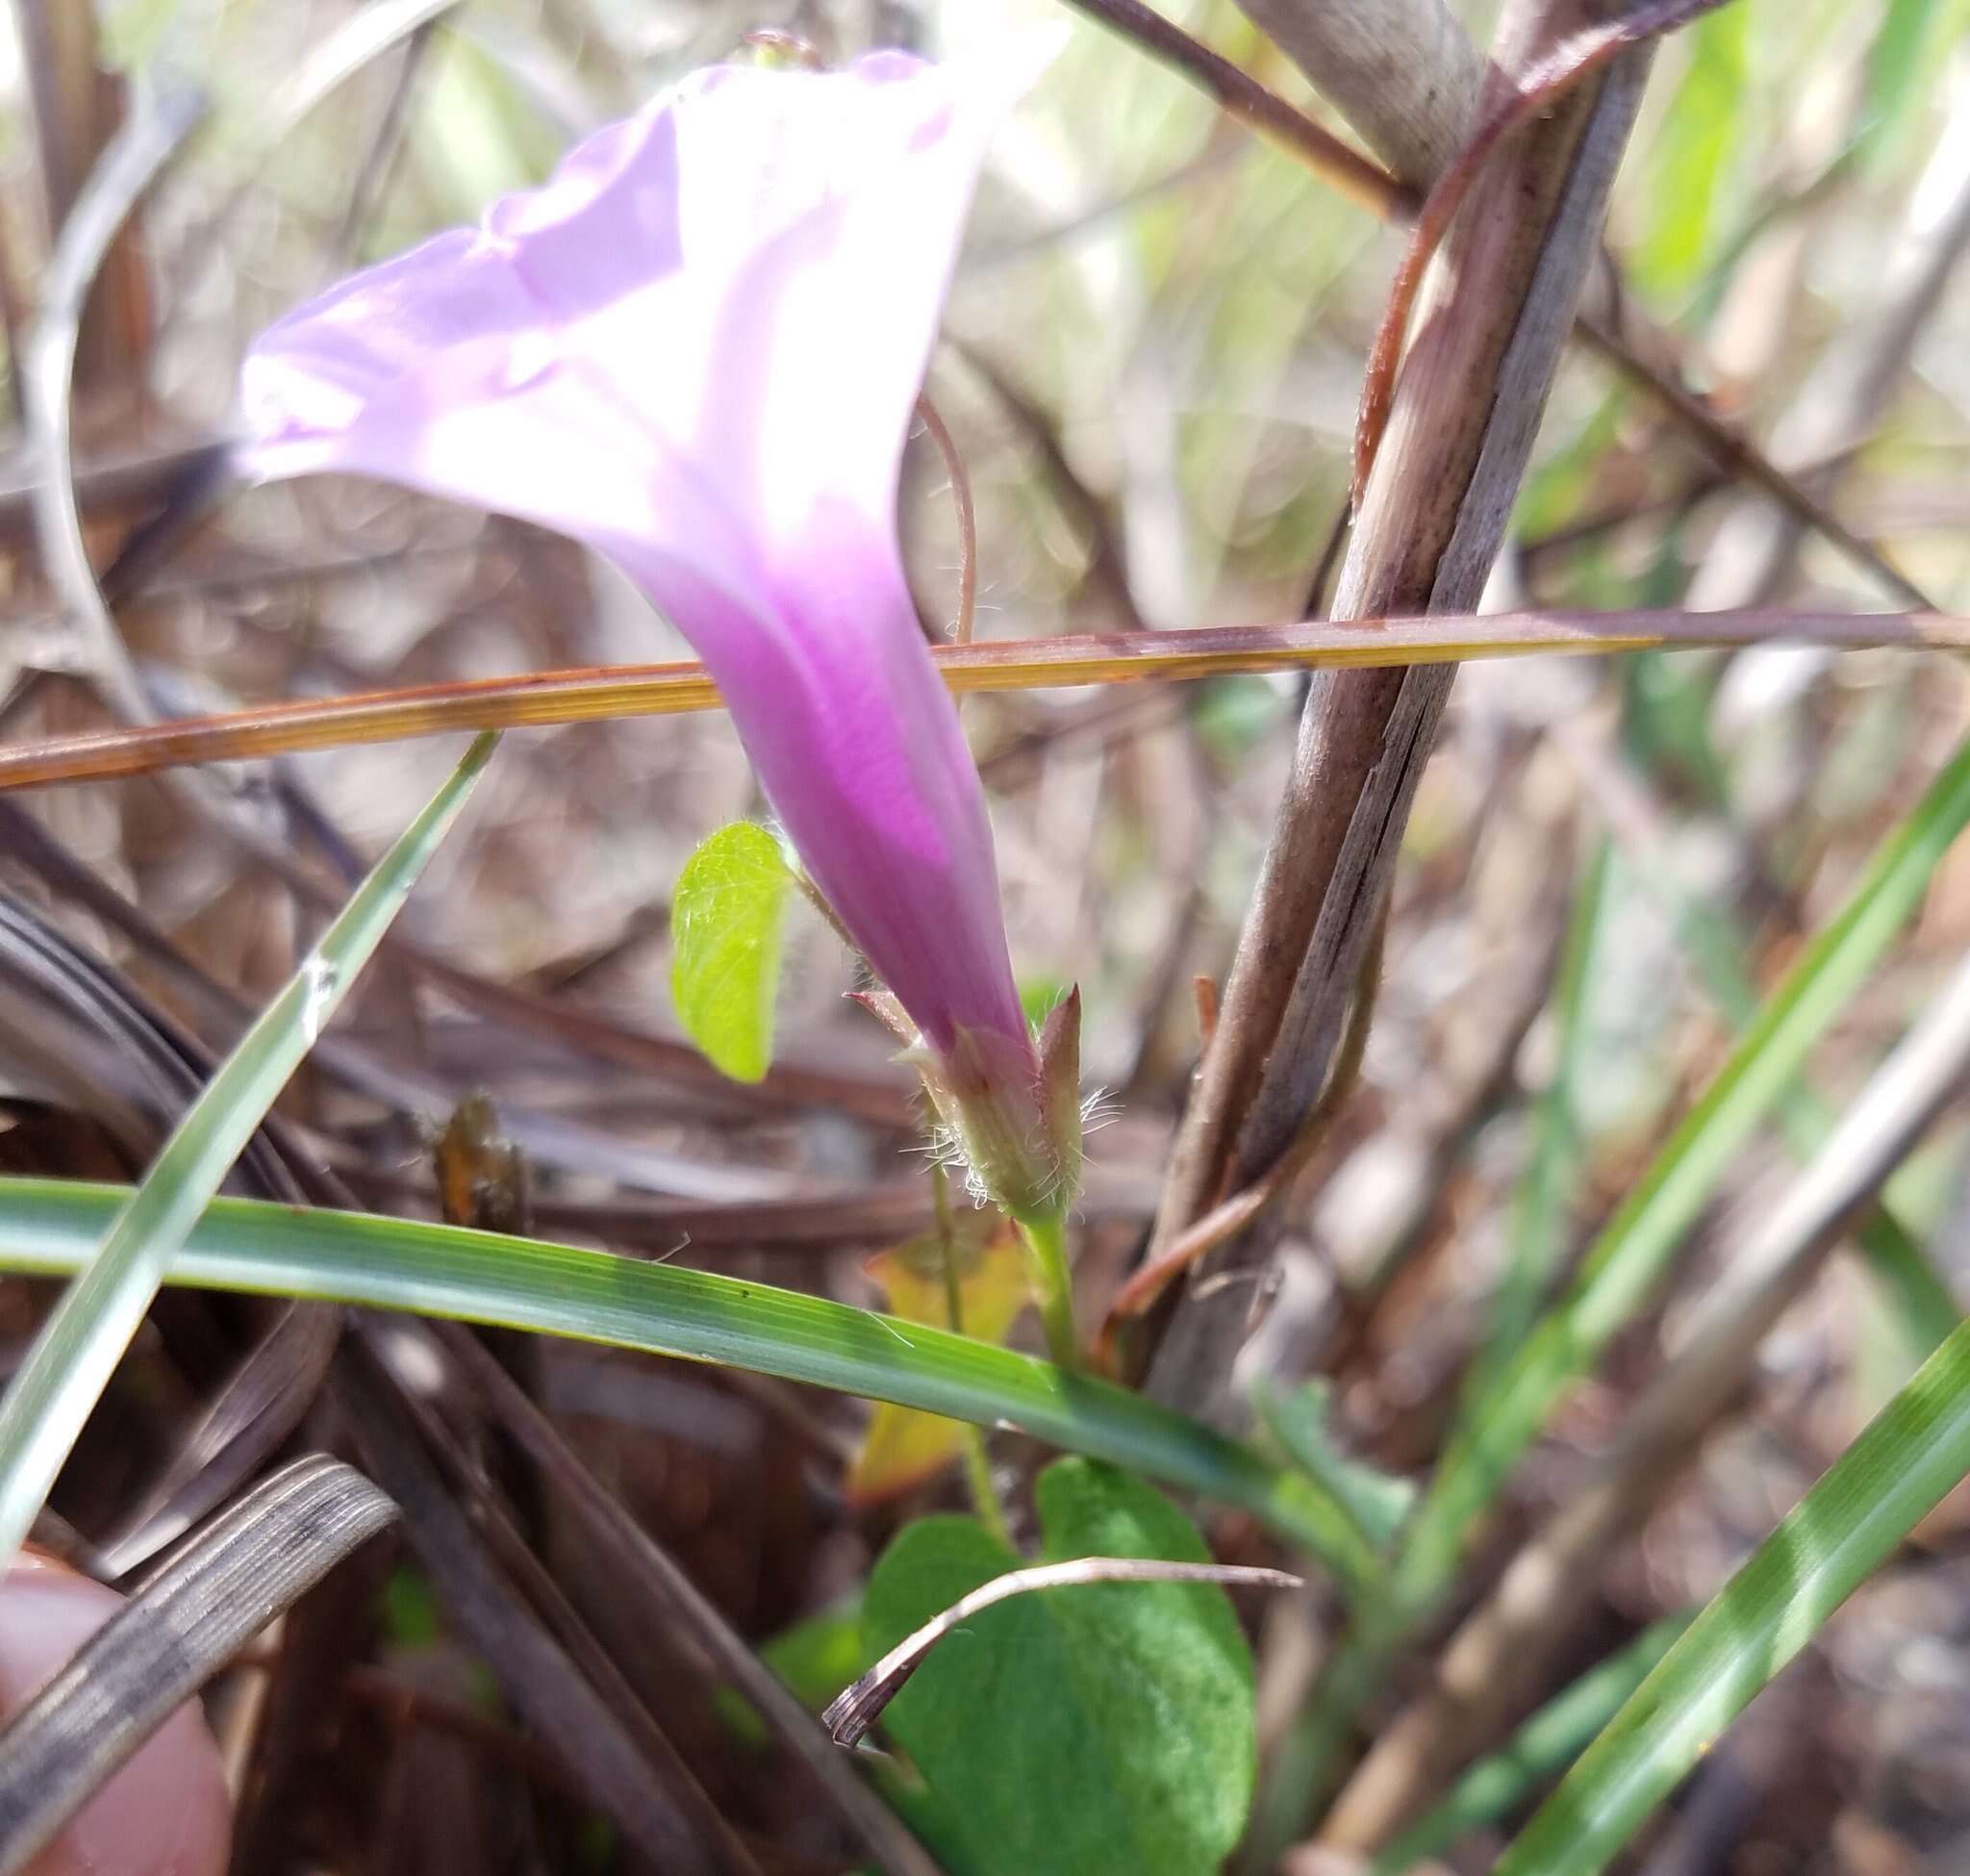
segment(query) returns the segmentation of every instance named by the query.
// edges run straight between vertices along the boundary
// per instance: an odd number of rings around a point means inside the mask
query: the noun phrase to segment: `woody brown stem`
[[[1607,190],[1628,135],[1649,58],[1642,46],[1626,51],[1505,141],[1472,188],[1470,200],[1432,265],[1380,447],[1368,477],[1334,610],[1339,619],[1393,608],[1455,609],[1476,605],[1499,546],[1601,227]],[[1391,877],[1402,828],[1450,691],[1452,670],[1337,673],[1314,679],[1277,823],[1174,1164],[1154,1245],[1160,1251],[1211,1204],[1278,1156],[1326,1078],[1349,996]],[[1172,1321],[1149,1374],[1150,1392],[1190,1411],[1223,1414],[1225,1383],[1247,1325],[1245,1287],[1207,1280],[1264,1263],[1273,1236],[1264,1218],[1206,1258]],[[1518,72],[1587,20],[1577,6],[1528,2],[1506,14],[1496,61]]]
[[[1097,1365],[1113,1374],[1124,1366],[1119,1345],[1133,1320],[1148,1312],[1173,1282],[1208,1253],[1245,1229],[1286,1190],[1309,1165],[1328,1137],[1355,1084],[1372,1022],[1379,981],[1386,915],[1384,911],[1359,975],[1340,1052],[1326,1087],[1288,1148],[1263,1175],[1192,1224],[1157,1257],[1140,1266],[1116,1295],[1097,1344]],[[1209,979],[1199,978],[1200,992]]]

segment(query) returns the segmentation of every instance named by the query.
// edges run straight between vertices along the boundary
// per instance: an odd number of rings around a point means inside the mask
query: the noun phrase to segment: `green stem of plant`
[[[935,1231],[939,1246],[947,1311],[947,1327],[955,1334],[964,1334],[962,1288],[955,1244],[955,1231],[949,1205],[947,1176],[944,1166],[933,1161],[930,1169]]]
[[[1014,1218],[1023,1246],[1050,1356],[1062,1368],[1075,1370],[1083,1365],[1074,1323],[1072,1280],[1066,1250],[1065,1208],[1051,1212],[1021,1215]]]
[[[1011,1534],[993,1482],[986,1433],[974,1424],[960,1423],[967,1483],[981,1523],[992,1534],[1012,1549]],[[949,1203],[947,1175],[943,1166],[933,1162],[931,1169],[934,1220],[944,1280],[947,1328],[957,1335],[965,1332],[961,1278],[954,1227]]]
[[[1010,1528],[994,1483],[986,1436],[976,1425],[962,1423],[963,1450],[968,1486],[979,1520],[988,1532],[1009,1549],[1014,1548]]]

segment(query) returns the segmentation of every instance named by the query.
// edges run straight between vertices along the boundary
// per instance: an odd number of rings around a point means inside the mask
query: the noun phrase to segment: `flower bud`
[[[906,1044],[902,1058],[918,1070],[944,1129],[966,1162],[973,1197],[994,1201],[1017,1220],[1056,1215],[1067,1207],[1078,1186],[1082,1158],[1078,1077],[1079,998],[1077,988],[1054,1009],[1044,1026],[1037,1050],[1030,1035],[983,1027],[958,1027],[949,1049],[938,1052],[917,1031],[896,999],[880,992],[858,993],[855,998]]]
[[[1055,1170],[1055,1188],[1059,1203],[1068,1204],[1079,1187],[1083,1157],[1079,1052],[1081,1003],[1077,983],[1049,1012],[1042,1027],[1039,1043],[1040,1073],[1039,1101],[1043,1138]]]

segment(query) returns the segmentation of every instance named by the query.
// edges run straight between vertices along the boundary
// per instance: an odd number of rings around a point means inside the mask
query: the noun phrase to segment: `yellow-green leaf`
[[[678,880],[671,908],[674,948],[671,981],[678,1018],[690,1038],[720,1071],[739,1081],[759,1081],[770,1064],[773,1015],[780,969],[785,908],[794,876],[774,836],[754,823],[734,823],[714,832],[691,854]]]
[[[940,1472],[959,1452],[965,1432],[960,1422],[890,1403],[877,1403],[845,1486],[852,1503],[872,1504],[899,1496]],[[980,1340],[999,1343],[1023,1309],[1029,1294],[1023,1259],[1011,1227],[996,1213],[966,1210],[952,1221],[962,1332]],[[882,1289],[892,1315],[940,1328],[951,1328],[942,1240],[932,1234],[876,1254],[864,1268]]]

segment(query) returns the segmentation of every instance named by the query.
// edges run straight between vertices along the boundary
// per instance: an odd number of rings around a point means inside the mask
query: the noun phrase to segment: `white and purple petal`
[[[949,699],[924,646],[900,568],[894,517],[898,463],[988,134],[1035,67],[1029,55],[967,80],[901,54],[879,54],[835,75],[726,67],[699,74],[573,151],[544,188],[495,202],[477,231],[454,231],[341,284],[263,334],[244,365],[245,468],[266,478],[330,470],[367,474],[533,520],[581,539],[616,561],[693,643],[720,687],[767,793],[819,887],[933,1048],[948,1052],[962,1029],[997,1032],[1031,1057],[1006,951],[984,798]]]

